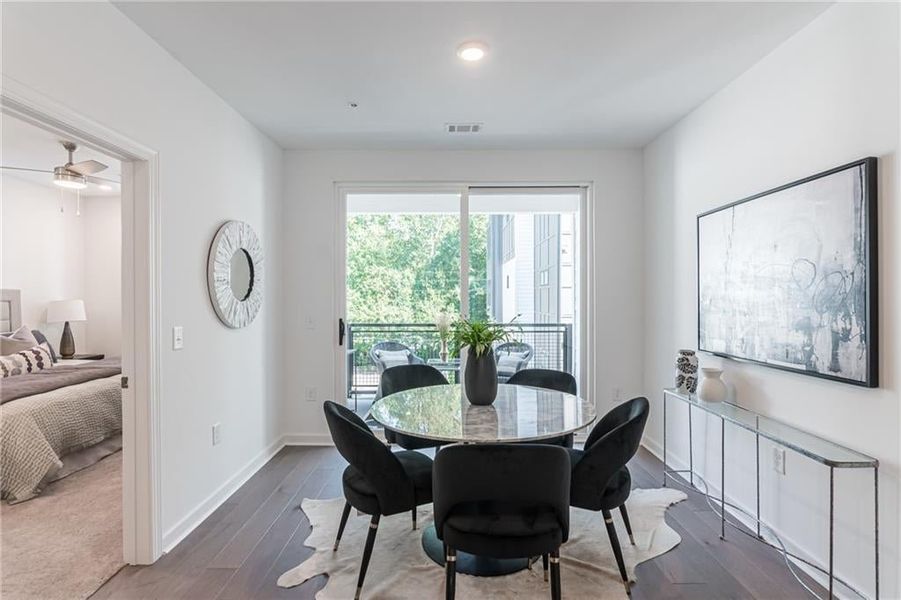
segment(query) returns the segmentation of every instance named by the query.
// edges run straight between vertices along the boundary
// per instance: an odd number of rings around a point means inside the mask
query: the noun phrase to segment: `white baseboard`
[[[288,446],[334,446],[331,436],[327,433],[320,434],[300,433],[286,434],[282,436],[283,445]]]
[[[216,490],[187,515],[162,535],[163,552],[167,553],[186,537],[252,476],[285,446],[285,436],[282,436],[262,451]]]

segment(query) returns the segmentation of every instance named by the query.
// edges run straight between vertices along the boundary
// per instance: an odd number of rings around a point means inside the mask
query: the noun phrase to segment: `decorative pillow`
[[[29,328],[25,324],[14,332],[0,337],[0,355],[5,356],[27,350],[39,345],[39,341],[33,336]]]
[[[3,378],[30,373],[34,373],[44,369],[53,367],[52,357],[48,346],[44,345],[39,345],[27,350],[4,356],[0,356],[0,375]]]
[[[502,352],[498,354],[497,363],[497,368],[499,373],[511,374],[516,372],[519,366],[525,357],[525,353],[513,352]]]
[[[30,331],[36,340],[36,345],[46,345],[51,355],[53,363],[59,362],[59,358],[58,358],[53,346],[47,339],[41,331],[37,330]]]
[[[376,355],[384,365],[386,369],[391,367],[410,364],[410,351],[408,350],[391,351],[385,350],[377,350],[375,353]]]

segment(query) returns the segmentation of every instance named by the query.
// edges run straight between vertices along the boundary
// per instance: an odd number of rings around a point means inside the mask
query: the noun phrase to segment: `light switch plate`
[[[218,445],[221,441],[221,428],[220,423],[216,423],[212,425],[212,445],[214,446]]]
[[[173,329],[173,339],[172,337],[173,350],[179,350],[184,347],[183,326],[174,326]]]

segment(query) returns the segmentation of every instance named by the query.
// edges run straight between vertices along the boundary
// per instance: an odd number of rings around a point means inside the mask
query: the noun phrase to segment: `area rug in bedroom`
[[[86,598],[122,567],[121,486],[121,452],[117,452],[94,465],[48,485],[39,497],[14,505],[3,504],[0,508],[0,596],[5,600],[78,600]]]
[[[409,513],[382,518],[364,586],[364,597],[368,600],[444,598],[444,569],[428,559],[421,547],[421,530],[412,531]],[[311,557],[279,578],[278,585],[290,588],[322,573],[329,576],[327,583],[316,595],[317,600],[343,600],[353,597],[364,543],[370,517],[352,513],[337,553],[332,548],[343,505],[344,499],[320,500],[304,499],[302,506],[312,525],[312,531],[305,543],[316,550]],[[601,514],[572,508],[569,541],[561,550],[563,596],[571,598],[627,598],[619,575]],[[636,540],[636,546],[631,546],[617,510],[615,520],[629,574],[634,578],[634,565],[669,551],[681,541],[680,536],[664,522],[666,508],[686,498],[685,494],[675,489],[634,490],[627,504]],[[459,600],[531,598],[549,598],[549,591],[539,562],[533,569],[502,577],[477,577],[457,575],[456,596]],[[418,519],[424,528],[432,523],[431,505],[420,507]]]

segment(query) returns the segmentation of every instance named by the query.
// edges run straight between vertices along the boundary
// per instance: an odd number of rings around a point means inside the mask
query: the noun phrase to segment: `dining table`
[[[590,426],[598,417],[594,403],[582,397],[553,390],[519,385],[499,384],[495,402],[486,406],[470,403],[461,384],[449,384],[411,389],[386,396],[376,401],[370,409],[370,417],[387,430],[445,444],[540,443],[570,434]],[[530,564],[529,559],[500,559],[457,552],[457,572],[481,576],[505,575],[527,568]],[[438,564],[444,565],[444,549],[433,524],[423,530],[422,545],[427,555]]]

